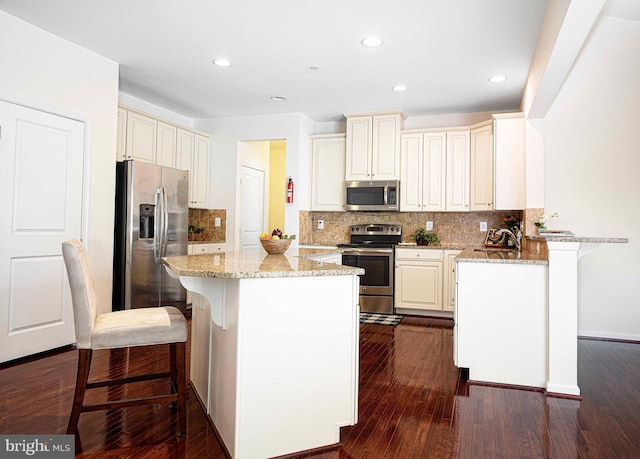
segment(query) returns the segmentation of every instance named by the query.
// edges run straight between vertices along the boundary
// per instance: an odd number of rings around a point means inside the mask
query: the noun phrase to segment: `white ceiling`
[[[343,120],[342,113],[403,109],[408,116],[511,110],[518,109],[546,7],[547,0],[235,0],[0,0],[0,9],[120,63],[120,91],[192,118],[199,118],[301,112],[318,122]],[[382,47],[371,49],[360,46],[360,39],[373,35],[385,41]],[[216,68],[210,61],[223,55],[235,63],[231,68]],[[500,72],[509,78],[502,84],[488,83],[488,78]],[[404,93],[392,92],[391,87],[402,82],[410,88]],[[273,94],[288,98],[283,103],[270,100]]]

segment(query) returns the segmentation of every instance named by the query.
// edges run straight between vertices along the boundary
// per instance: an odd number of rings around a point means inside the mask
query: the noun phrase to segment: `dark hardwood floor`
[[[640,458],[640,344],[579,339],[579,380],[583,401],[546,397],[542,392],[470,385],[452,364],[452,330],[450,321],[407,317],[396,327],[364,324],[361,328],[361,368],[358,425],[341,429],[342,444],[340,448],[303,457],[318,459],[437,458]],[[188,433],[186,438],[178,438],[176,414],[164,405],[129,408],[107,412],[83,413],[80,418],[76,447],[77,458],[224,458],[223,452],[193,392],[188,393]],[[40,358],[0,367],[0,433],[60,434],[65,432],[71,404],[75,374],[76,350],[68,349]],[[123,351],[97,351],[90,377],[118,376],[168,368],[168,348],[149,347]],[[125,393],[129,396],[164,390],[163,382],[138,383],[127,389],[97,389],[90,399],[111,398]]]

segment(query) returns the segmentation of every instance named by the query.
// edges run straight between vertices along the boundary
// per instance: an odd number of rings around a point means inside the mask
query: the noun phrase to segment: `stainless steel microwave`
[[[345,185],[346,190],[345,199],[345,209],[348,211],[399,211],[399,194],[400,190],[399,181],[348,181]]]

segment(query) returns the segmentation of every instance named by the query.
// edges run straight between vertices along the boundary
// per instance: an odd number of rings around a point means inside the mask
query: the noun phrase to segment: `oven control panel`
[[[400,224],[361,224],[359,225],[352,225],[350,228],[350,235],[361,235],[382,236],[386,235],[401,236],[402,234],[402,228]]]

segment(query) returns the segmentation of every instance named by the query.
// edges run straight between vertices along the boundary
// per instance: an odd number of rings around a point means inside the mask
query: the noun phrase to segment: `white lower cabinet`
[[[396,249],[395,278],[395,307],[414,309],[443,311],[442,281],[443,275],[443,249]]]

